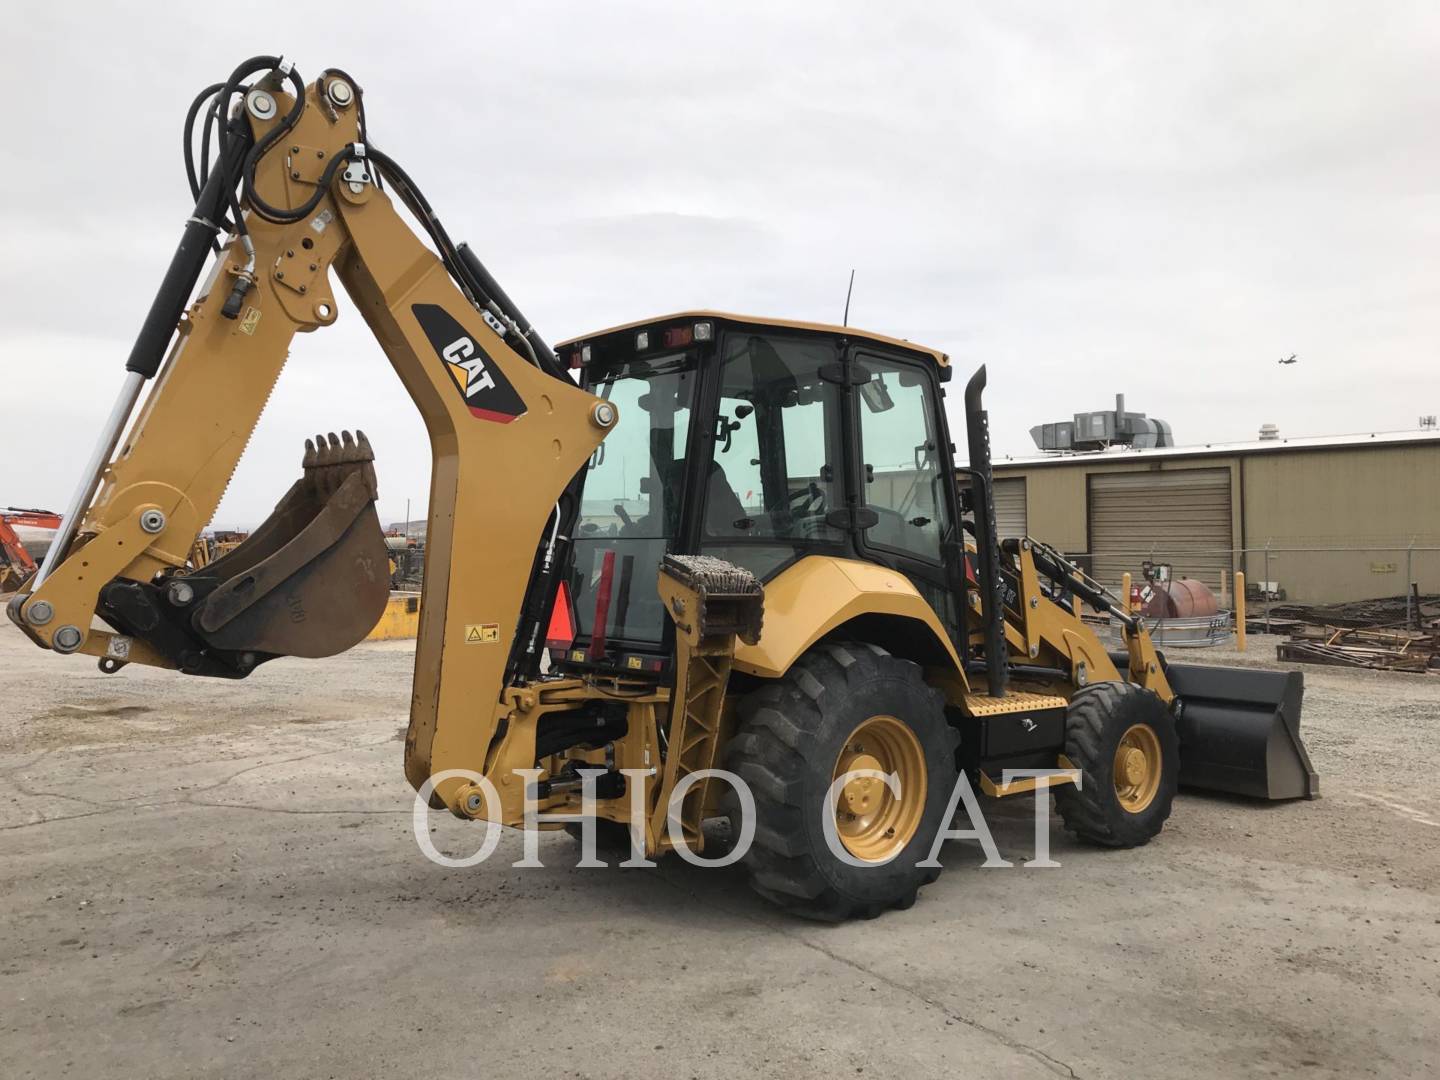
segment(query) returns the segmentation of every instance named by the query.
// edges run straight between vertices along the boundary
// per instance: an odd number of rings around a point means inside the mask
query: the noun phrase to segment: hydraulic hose
[[[459,259],[476,284],[503,310],[514,323],[516,333],[525,341],[532,352],[532,361],[548,374],[558,378],[568,378],[564,369],[559,363],[554,352],[545,342],[474,252],[468,243],[462,242],[457,249]]]

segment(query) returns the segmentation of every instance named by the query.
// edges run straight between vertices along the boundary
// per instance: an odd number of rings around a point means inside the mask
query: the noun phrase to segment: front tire
[[[750,694],[740,705],[740,727],[726,750],[726,766],[747,784],[755,802],[755,837],[742,860],[756,892],[790,912],[824,922],[875,916],[887,909],[912,906],[918,889],[938,877],[939,868],[916,865],[928,859],[957,779],[955,756],[958,734],[947,724],[941,694],[924,683],[919,667],[869,643],[819,644],[801,657],[784,677]],[[852,779],[829,804],[826,796],[838,777],[864,768],[900,777],[898,797],[880,780]],[[737,793],[727,788],[725,798],[734,833],[740,835],[744,810]],[[828,814],[841,849],[862,865],[852,865],[830,848],[824,823]]]
[[[1082,773],[1081,786],[1065,785],[1053,788],[1056,808],[1068,830],[1083,839],[1106,847],[1127,848],[1143,845],[1160,832],[1170,813],[1178,786],[1179,766],[1179,743],[1172,716],[1161,699],[1151,690],[1119,682],[1105,682],[1083,687],[1071,697],[1067,714],[1065,754]]]

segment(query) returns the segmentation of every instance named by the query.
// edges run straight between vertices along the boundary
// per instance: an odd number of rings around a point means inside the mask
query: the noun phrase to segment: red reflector
[[[690,345],[693,340],[693,329],[689,327],[666,329],[663,334],[663,346],[669,348]]]
[[[546,644],[549,649],[567,650],[575,639],[575,624],[572,612],[570,595],[567,584],[562,581],[559,585],[546,636]]]
[[[571,355],[569,366],[572,369],[580,369],[583,365],[582,353],[580,349],[576,349]]]

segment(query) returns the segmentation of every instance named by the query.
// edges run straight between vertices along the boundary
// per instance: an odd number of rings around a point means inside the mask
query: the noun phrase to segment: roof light
[[[693,333],[695,341],[708,341],[712,340],[713,334],[713,325],[709,322],[699,322],[694,325]]]
[[[637,351],[642,351],[648,349],[649,345],[649,334],[645,331],[641,331],[636,334],[636,347]]]
[[[688,327],[666,329],[663,333],[663,346],[669,348],[686,346],[692,343],[693,337],[692,329]]]
[[[577,369],[590,363],[592,358],[591,346],[587,344],[575,350],[572,354],[570,365],[571,369]]]

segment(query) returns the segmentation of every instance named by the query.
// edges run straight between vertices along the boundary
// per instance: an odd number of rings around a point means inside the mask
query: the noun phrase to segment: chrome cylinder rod
[[[107,466],[124,431],[146,379],[145,374],[128,370],[120,392],[100,434],[82,477],[64,513],[56,535],[31,586],[32,592],[40,586],[64,559],[84,515],[88,510]]]

